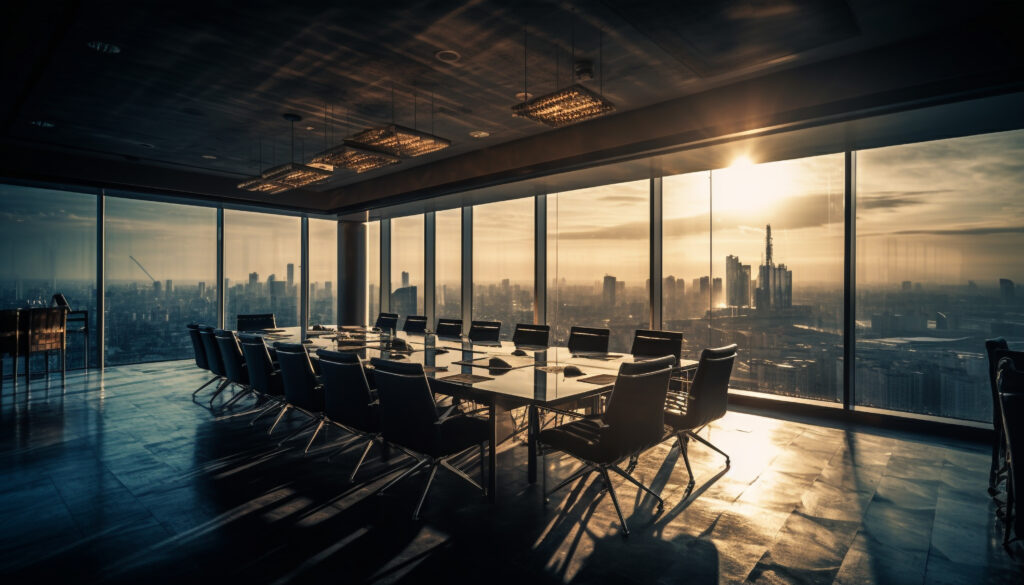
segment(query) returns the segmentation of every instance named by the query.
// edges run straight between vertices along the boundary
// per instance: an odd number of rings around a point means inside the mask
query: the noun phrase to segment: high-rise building
[[[603,281],[603,294],[602,296],[604,305],[608,307],[615,306],[616,298],[616,284],[617,280],[615,276],[605,275]]]
[[[259,283],[259,276],[257,272],[252,272],[250,273],[249,274],[249,281],[248,283],[251,287]]]
[[[294,284],[294,270],[295,266],[294,263],[288,263],[286,268],[287,272],[287,281],[288,289],[290,290]]]
[[[410,275],[408,271],[401,271],[401,288],[405,288],[410,286]]]
[[[765,263],[759,267],[758,283],[755,302],[758,311],[771,311],[792,307],[792,272],[783,264],[775,265],[773,258],[773,243],[770,224],[767,224],[766,232]]]
[[[722,303],[723,297],[723,282],[721,277],[715,277],[712,281],[712,301],[714,305],[718,305]]]
[[[417,286],[405,286],[397,289],[391,294],[391,311],[403,316],[417,314]]]
[[[699,278],[699,287],[700,295],[703,297],[709,294],[710,290],[710,276],[703,276]],[[695,288],[697,288],[697,283],[695,283]]]
[[[201,280],[198,284],[198,296],[202,298],[203,297],[205,297],[206,289],[206,283],[202,281]]]
[[[1015,286],[1012,280],[1004,278],[1000,278],[999,281],[1000,295],[1003,303],[1011,303],[1015,297]]]
[[[173,283],[172,279],[166,279],[164,286],[164,294],[169,297],[173,292]]]
[[[738,307],[749,306],[750,302],[750,265],[742,265],[738,257],[729,254],[726,258],[726,304],[729,306]]]

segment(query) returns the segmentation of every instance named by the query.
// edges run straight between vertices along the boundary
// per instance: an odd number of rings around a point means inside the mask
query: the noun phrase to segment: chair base
[[[725,459],[726,468],[731,467],[731,461],[730,456],[707,440],[701,437],[692,430],[679,431],[676,435],[677,443],[683,456],[689,479],[686,495],[687,498],[695,485],[695,480],[688,454],[688,444],[690,439],[696,440],[722,455]]]
[[[481,491],[483,495],[487,496],[487,491],[484,485],[484,448],[483,443],[479,448],[481,452],[481,483],[477,482],[464,472],[450,463],[451,460],[460,457],[476,447],[470,447],[457,453],[443,457],[436,458],[415,453],[399,446],[400,450],[414,459],[416,463],[411,467],[389,482],[377,491],[377,496],[382,496],[385,491],[420,470],[426,467],[429,471],[427,480],[412,516],[412,520],[417,520],[430,488],[439,467],[443,467],[468,482]]]

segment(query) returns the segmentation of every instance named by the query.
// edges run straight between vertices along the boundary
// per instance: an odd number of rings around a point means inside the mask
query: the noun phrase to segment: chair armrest
[[[481,408],[465,412],[458,410],[458,404],[450,405],[434,424],[437,425],[444,423],[448,420],[460,417],[465,417],[485,411],[490,410],[487,408]]]
[[[538,405],[535,407],[539,410],[548,411],[560,415],[562,415],[580,419],[593,418],[593,415],[590,416],[575,412],[556,408],[548,406],[542,406]]]

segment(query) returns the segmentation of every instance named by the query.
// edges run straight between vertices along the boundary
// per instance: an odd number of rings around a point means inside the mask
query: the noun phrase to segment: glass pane
[[[391,311],[400,315],[400,321],[409,315],[422,315],[424,304],[423,294],[424,272],[424,215],[410,216],[391,219]]]
[[[366,227],[367,241],[366,248],[367,252],[366,269],[367,297],[367,315],[364,325],[373,323],[380,311],[380,241],[381,237],[379,220],[365,223]]]
[[[502,321],[501,339],[510,339],[516,323],[533,323],[534,215],[534,198],[524,198],[475,206],[473,213],[473,319]]]
[[[731,378],[731,388],[830,401],[842,401],[842,340],[844,272],[844,154],[824,156],[754,165],[740,164],[712,172],[712,209],[713,213],[711,301],[713,306],[711,345],[739,344],[739,357]]]
[[[96,195],[40,188],[0,184],[0,249],[5,250],[0,256],[0,307],[7,309],[50,306],[52,295],[59,292],[65,295],[72,309],[88,311],[89,332],[89,365],[98,365],[98,344],[96,338],[96,212],[97,202]],[[85,334],[68,334],[66,364],[68,368],[81,368],[85,361]],[[35,362],[33,372],[41,367],[41,363]]]
[[[461,259],[461,209],[453,209],[435,213],[436,238],[435,251],[436,313],[437,317],[461,319],[461,272],[462,268]]]
[[[238,314],[274,313],[279,327],[298,326],[299,297],[297,289],[299,278],[296,268],[299,264],[300,244],[300,218],[287,216],[232,210],[224,210],[224,268],[226,297],[225,314],[225,327],[232,329],[236,327]]]
[[[635,330],[650,328],[649,283],[649,252],[650,180],[642,180],[549,195],[547,202],[548,300],[547,317],[552,329],[552,344],[564,345],[567,341],[570,327],[574,325],[611,328],[610,351],[626,352],[630,349]]]
[[[217,324],[217,212],[215,208],[136,200],[119,197],[108,197],[106,202],[105,229],[106,327],[105,331],[106,363],[110,365],[189,358],[194,355],[186,325],[191,322]]]
[[[337,278],[338,222],[331,220],[310,218],[308,222],[309,242],[309,325],[322,324],[336,324],[336,294]]]
[[[1024,248],[1024,130],[861,151],[857,156],[857,263],[855,404],[976,421],[992,421],[984,338],[1006,336],[1014,349],[1021,350],[1024,268],[1020,253]]]
[[[663,222],[662,285],[662,325],[664,329],[683,332],[683,357],[697,359],[701,350],[711,344],[709,324],[710,294],[710,172],[699,172],[663,177],[662,183]]]

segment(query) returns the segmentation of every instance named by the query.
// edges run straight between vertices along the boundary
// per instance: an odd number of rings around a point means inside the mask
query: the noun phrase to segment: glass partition
[[[534,198],[529,197],[475,206],[473,212],[473,319],[502,321],[501,339],[510,339],[516,323],[532,323],[534,318],[533,310],[534,280]]]
[[[309,278],[308,300],[309,304],[309,326],[320,324],[336,324],[337,284],[338,222],[333,220],[310,218],[308,222]]]
[[[399,314],[399,328],[407,315],[422,315],[424,306],[423,286],[424,282],[424,215],[416,215],[391,219],[391,235],[390,252],[391,281],[390,306],[391,312]]]
[[[461,291],[462,273],[461,254],[462,210],[458,208],[436,212],[435,217],[436,236],[435,243],[435,287],[436,316],[444,318],[461,318]],[[431,323],[431,328],[435,325]]]
[[[190,358],[193,350],[186,326],[191,321],[216,325],[218,304],[217,271],[217,208],[148,201],[118,197],[107,197],[105,212],[105,255],[104,264],[106,287],[105,362],[110,365]]]
[[[224,210],[225,328],[236,329],[237,314],[274,313],[278,327],[297,326],[299,313],[298,274],[301,232],[300,218],[273,214],[233,210]]]
[[[547,199],[547,243],[548,263],[547,316],[553,344],[563,345],[567,342],[570,327],[574,325],[610,328],[609,351],[628,352],[636,329],[648,329],[650,324],[649,251],[650,181],[643,180],[549,195]]]

